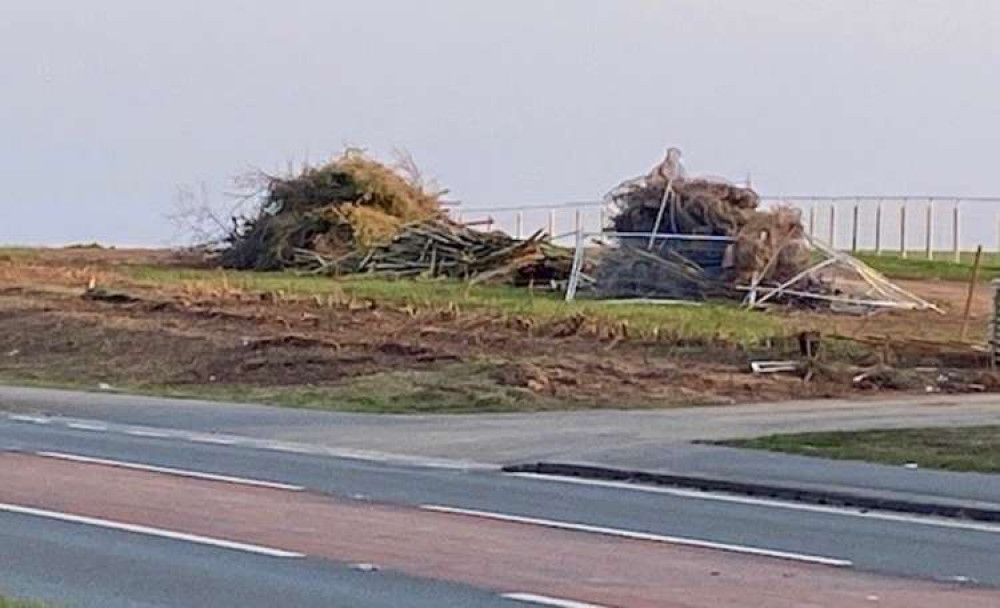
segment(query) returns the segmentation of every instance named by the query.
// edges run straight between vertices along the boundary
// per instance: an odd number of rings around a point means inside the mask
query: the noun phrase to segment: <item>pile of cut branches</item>
[[[518,240],[500,232],[480,232],[448,219],[439,200],[442,192],[428,192],[411,163],[391,168],[356,151],[350,151],[329,163],[286,177],[260,175],[259,202],[254,216],[237,218],[218,259],[222,266],[239,269],[262,270],[294,269],[325,274],[368,272],[404,277],[437,276],[524,285],[568,278],[572,264],[572,252],[549,243],[540,232],[525,240]]]
[[[358,150],[350,150],[323,166],[307,168],[297,175],[276,176],[260,173],[254,176],[252,196],[258,199],[255,211],[251,216],[235,218],[233,228],[224,241],[226,246],[220,253],[219,262],[226,267],[255,270],[277,270],[296,267],[301,259],[301,251],[310,251],[326,257],[349,258],[362,249],[393,237],[404,223],[439,217],[443,212],[439,200],[441,193],[427,192],[418,176],[369,158]]]
[[[486,282],[509,283],[517,285],[538,284],[567,278],[572,265],[572,254],[570,250],[552,245],[539,232],[524,240],[518,240],[500,232],[480,232],[444,218],[438,218],[404,225],[391,241],[374,247],[358,260],[352,271],[376,273],[397,277],[440,276],[470,280],[474,283]],[[343,272],[343,260],[328,260],[319,255],[301,252],[303,263],[313,265],[313,272]]]
[[[798,211],[787,207],[759,210],[760,198],[754,190],[719,181],[685,177],[673,170],[664,172],[659,165],[647,175],[624,182],[606,196],[609,229],[617,233],[616,249],[601,254],[593,285],[597,294],[606,297],[667,297],[689,299],[716,297],[743,298],[737,286],[774,285],[793,277],[810,265],[810,251]]]

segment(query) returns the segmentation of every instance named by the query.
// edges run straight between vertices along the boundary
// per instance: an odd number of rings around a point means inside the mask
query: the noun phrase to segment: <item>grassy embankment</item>
[[[753,439],[721,442],[725,445],[844,460],[855,460],[894,465],[914,463],[924,468],[992,473],[1000,473],[1000,425],[968,428],[942,428],[890,430],[852,432],[834,432],[776,435]]]
[[[559,295],[544,291],[495,286],[470,286],[458,281],[422,280],[396,280],[354,276],[334,279],[285,273],[256,273],[127,264],[114,266],[114,271],[132,283],[146,288],[183,287],[210,292],[219,288],[284,293],[293,296],[330,296],[373,300],[421,309],[455,305],[463,311],[526,318],[543,324],[581,313],[606,324],[627,324],[630,336],[649,337],[654,335],[695,344],[709,340],[749,345],[794,331],[794,324],[776,315],[744,310],[733,303],[707,303],[700,306],[632,304],[582,301],[566,304]],[[269,403],[297,407],[329,408],[369,412],[487,412],[553,409],[567,405],[526,391],[497,384],[488,367],[475,362],[448,365],[432,370],[381,372],[331,385],[267,387],[240,385],[163,386],[115,384],[116,388],[133,392]],[[863,254],[862,258],[892,277],[967,280],[970,265]],[[0,370],[0,379],[15,383],[74,386],[56,378],[16,375]],[[11,263],[33,260],[36,250],[11,247],[0,252]],[[1000,276],[1000,267],[992,257],[984,268],[983,277]]]
[[[598,403],[575,402],[571,404],[518,387],[504,386],[497,381],[489,363],[457,363],[430,370],[387,371],[347,379],[331,384],[282,385],[278,386],[246,384],[161,384],[114,382],[110,392],[158,397],[199,399],[241,403],[253,403],[303,409],[382,414],[433,413],[465,414],[476,413],[505,413],[562,410],[570,408],[600,407]],[[45,373],[41,374],[10,373],[0,370],[0,384],[45,388],[92,391],[98,390],[95,381],[83,381]]]
[[[872,252],[863,252],[856,256],[863,261],[881,272],[890,278],[898,279],[923,280],[968,281],[972,275],[974,252],[962,252],[958,263],[953,261],[951,252],[939,252],[933,260],[926,259],[922,253],[912,253],[906,258],[901,258],[897,252],[890,253],[885,252],[881,255],[876,255]],[[984,252],[981,263],[980,282],[1000,278],[1000,254],[993,252]]]
[[[109,289],[181,289],[197,295],[237,291],[281,293],[290,297],[332,296],[341,299],[370,300],[418,310],[437,310],[453,306],[464,312],[530,320],[539,325],[580,314],[604,324],[627,325],[628,337],[650,338],[658,336],[667,343],[678,340],[696,351],[700,344],[722,342],[749,346],[789,332],[779,319],[770,315],[743,310],[733,303],[705,303],[699,306],[622,304],[584,301],[566,304],[559,295],[544,290],[493,286],[470,286],[459,281],[425,280],[396,280],[358,276],[335,279],[284,273],[252,273],[138,264],[118,264],[106,267],[116,282],[106,285]],[[138,384],[126,377],[87,376],[79,366],[64,374],[53,366],[19,366],[13,358],[8,365],[0,367],[0,382],[25,385],[93,389],[101,382],[112,384],[115,390],[132,393],[264,403],[294,407],[369,412],[498,412],[529,411],[602,406],[585,400],[567,402],[517,386],[508,386],[497,381],[495,364],[477,359],[420,370],[385,370],[328,384],[276,386],[245,384],[162,385],[151,383]],[[44,256],[27,249],[0,250],[9,263],[44,262]],[[678,404],[700,403],[698,396],[678,391]],[[645,407],[651,404],[636,399],[635,403],[618,401],[619,407]]]
[[[724,302],[705,303],[698,306],[613,303],[592,301],[564,302],[561,295],[546,291],[500,286],[469,286],[461,281],[443,280],[397,280],[359,276],[349,276],[336,279],[298,275],[290,272],[262,273],[153,267],[145,266],[125,270],[133,280],[144,286],[183,285],[209,290],[221,286],[249,291],[282,292],[293,295],[314,296],[336,295],[423,308],[439,307],[453,304],[463,310],[522,317],[541,322],[549,322],[581,313],[608,323],[627,323],[630,330],[640,335],[657,333],[681,340],[724,340],[742,344],[749,344],[788,333],[779,321],[765,314],[745,310],[732,303]]]

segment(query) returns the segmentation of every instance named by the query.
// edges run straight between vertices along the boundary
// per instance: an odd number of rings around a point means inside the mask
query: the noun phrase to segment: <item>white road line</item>
[[[49,418],[37,416],[21,415],[9,415],[8,418],[9,420],[19,422],[25,422],[39,424],[49,424],[52,420]]]
[[[495,464],[417,456],[373,451],[288,442],[232,435],[218,435],[194,432],[189,430],[162,428],[158,429],[120,424],[107,424],[99,421],[65,418],[46,418],[23,415],[7,415],[9,420],[42,424],[56,423],[72,429],[94,431],[107,431],[137,437],[169,439],[252,449],[258,449],[328,457],[381,464],[461,471],[498,471],[501,467]]]
[[[501,595],[502,598],[516,601],[560,608],[606,608],[600,605],[534,594],[518,592],[516,593],[506,593]]]
[[[69,428],[80,430],[95,431],[102,432],[110,430],[107,425],[78,422],[72,422],[65,425]]]
[[[23,506],[0,503],[0,511],[33,516],[129,532],[235,550],[273,557],[286,558],[302,558],[305,554],[256,545],[237,542],[151,527],[107,520]]]
[[[233,445],[237,443],[236,439],[224,437],[220,437],[209,435],[190,435],[183,438],[193,442],[223,445]]]
[[[724,551],[836,567],[851,567],[853,563],[847,560],[822,556],[795,553],[681,537],[666,536],[583,524],[527,517],[437,505],[421,505],[421,509],[436,512],[470,516],[502,521],[547,527],[566,530],[604,535],[643,541],[648,541]]]
[[[848,507],[836,507],[752,497],[684,489],[643,485],[626,482],[620,482],[526,473],[510,473],[509,476],[538,480],[627,490],[668,495],[699,500],[713,501],[817,513],[910,524],[948,528],[1000,534],[1000,525],[983,522],[967,521],[929,516],[911,515],[886,511],[853,509]]]
[[[81,463],[103,465],[151,472],[198,479],[212,481],[290,491],[303,491],[304,487],[295,485],[231,476],[164,467],[143,464],[54,452],[41,451],[35,453],[40,456]]]
[[[140,437],[155,438],[169,438],[170,434],[162,432],[157,431],[135,430],[127,430],[123,432],[128,435]]]

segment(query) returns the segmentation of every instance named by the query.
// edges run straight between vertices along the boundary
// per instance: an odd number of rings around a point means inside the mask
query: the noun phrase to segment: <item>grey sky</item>
[[[994,175],[1000,143],[1000,3],[995,0],[383,0],[191,1],[91,0],[4,0],[0,9],[0,242],[49,243],[89,240],[163,245],[173,232],[163,220],[179,185],[204,181],[218,198],[232,176],[252,166],[273,169],[307,156],[315,162],[352,143],[385,155],[395,146],[408,149],[424,169],[471,206],[595,199],[613,184],[652,165],[668,143],[683,147],[689,170],[741,179],[751,170],[756,187],[767,193],[912,193],[1000,194]]]

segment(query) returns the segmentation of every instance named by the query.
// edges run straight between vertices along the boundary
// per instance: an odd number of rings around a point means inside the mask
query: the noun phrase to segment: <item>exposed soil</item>
[[[134,284],[118,270],[125,264],[183,264],[163,251],[49,250],[29,260],[0,259],[0,378],[44,382],[141,387],[193,387],[217,384],[271,387],[311,385],[323,386],[380,373],[446,369],[458,363],[489,367],[491,381],[552,401],[579,407],[659,407],[682,404],[711,404],[861,394],[851,384],[852,371],[826,367],[809,382],[787,374],[753,375],[747,369],[748,352],[719,345],[681,352],[674,345],[585,334],[564,320],[544,327],[490,314],[411,309],[376,301],[334,301],[221,288],[214,293],[191,292],[178,285],[152,289]],[[932,313],[896,313],[872,319],[792,312],[790,322],[847,335],[908,336],[945,321]],[[950,307],[965,299],[961,284],[906,284]],[[986,298],[979,298],[975,310],[978,323],[987,315]],[[82,298],[89,283],[107,287]],[[771,358],[789,355],[776,349]]]

